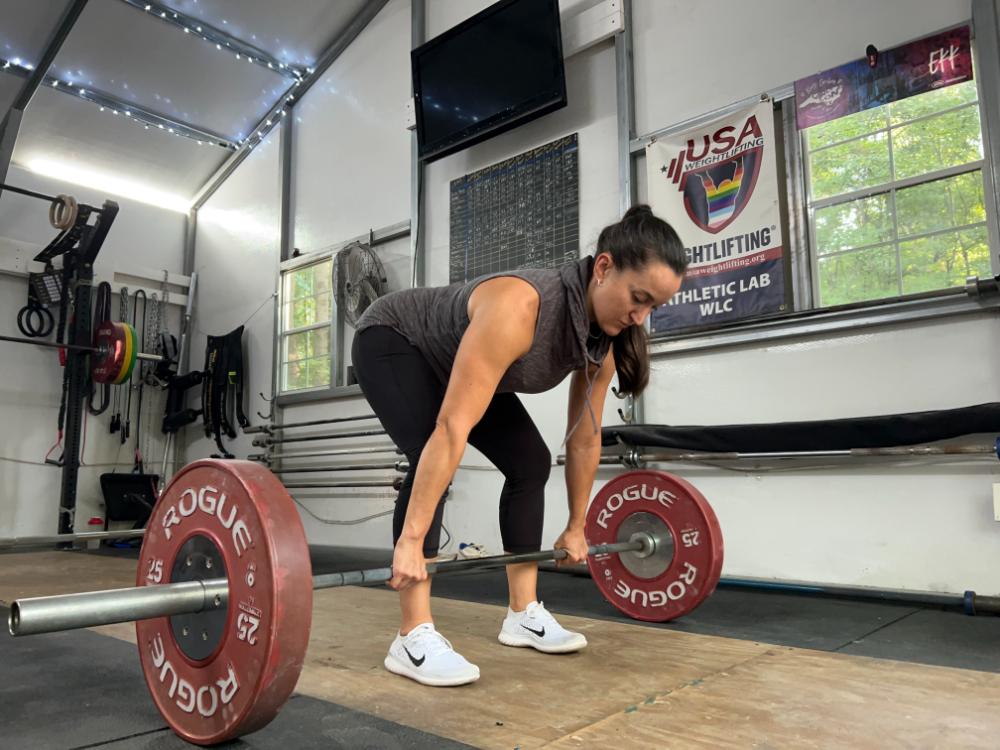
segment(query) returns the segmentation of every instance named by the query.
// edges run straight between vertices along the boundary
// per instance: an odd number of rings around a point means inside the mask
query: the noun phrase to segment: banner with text
[[[962,26],[912,43],[875,53],[874,59],[862,58],[796,81],[794,85],[797,126],[802,129],[902,99],[973,79],[970,27]]]
[[[649,202],[655,213],[670,223],[681,238],[690,264],[682,286],[671,301],[651,314],[652,333],[716,324],[786,310],[785,260],[780,217],[772,103],[766,100],[757,105],[682,133],[657,139],[646,147]]]

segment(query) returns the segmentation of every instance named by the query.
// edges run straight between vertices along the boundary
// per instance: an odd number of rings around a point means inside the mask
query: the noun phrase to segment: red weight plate
[[[111,321],[104,321],[97,328],[94,334],[93,345],[97,351],[91,355],[91,376],[93,381],[97,383],[113,383],[120,376],[125,365],[127,342],[127,332],[121,324]]]
[[[628,541],[631,522],[622,528],[627,519],[638,515],[655,517],[657,526],[663,523],[673,539],[673,555],[664,569],[651,577],[642,577],[629,570],[618,554],[593,555],[587,558],[593,580],[609,602],[631,618],[648,621],[669,621],[692,611],[713,592],[720,578],[723,560],[723,542],[721,528],[714,513],[704,496],[692,485],[679,477],[663,472],[642,470],[623,474],[606,484],[592,501],[587,514],[586,535],[590,545]]]
[[[305,533],[293,502],[274,474],[256,463],[245,461],[200,460],[185,467],[173,479],[156,504],[144,537],[137,576],[137,585],[166,583],[177,562],[178,551],[192,536],[208,537],[222,555],[230,592],[225,626],[215,650],[202,660],[191,660],[176,641],[169,618],[159,618],[135,623],[143,673],[156,706],[174,732],[189,742],[204,745],[219,743],[260,729],[273,719],[292,692],[300,672],[308,642],[312,610],[312,573]]]

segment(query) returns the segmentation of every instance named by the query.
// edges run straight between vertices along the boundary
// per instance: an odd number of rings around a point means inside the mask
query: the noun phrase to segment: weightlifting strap
[[[250,424],[245,414],[243,402],[245,397],[244,382],[244,361],[242,349],[242,335],[245,327],[241,326],[223,336],[208,336],[206,346],[206,356],[202,389],[202,408],[206,437],[213,437],[224,458],[233,458],[222,443],[223,434],[230,438],[237,437],[234,420],[244,429]]]

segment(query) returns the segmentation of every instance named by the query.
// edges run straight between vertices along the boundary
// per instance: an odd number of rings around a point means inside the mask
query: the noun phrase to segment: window
[[[963,285],[968,276],[992,277],[984,202],[983,147],[976,82],[970,81],[904,99],[812,127],[802,132],[813,261],[813,278],[818,308],[928,292]]]
[[[329,386],[331,382],[331,358],[330,353],[332,310],[332,261],[328,258],[321,262],[283,273],[281,323],[281,391],[285,392]]]

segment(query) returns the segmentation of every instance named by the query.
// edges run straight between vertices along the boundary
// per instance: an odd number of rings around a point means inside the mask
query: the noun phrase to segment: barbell
[[[70,344],[44,341],[3,335],[0,340],[4,341],[93,353],[97,355],[92,361],[90,370],[92,380],[97,383],[120,384],[129,380],[137,360],[153,361],[157,362],[165,360],[162,355],[145,353],[138,351],[138,337],[134,328],[127,323],[112,321],[103,321],[95,330],[92,345]]]
[[[171,729],[185,740],[202,746],[220,743],[260,729],[273,719],[293,691],[303,664],[310,631],[313,590],[388,581],[393,575],[390,567],[312,576],[308,545],[294,502],[273,472],[254,462],[209,460],[192,462],[174,477],[155,505],[144,535],[134,588],[22,599],[12,602],[8,623],[11,635],[26,635],[134,621],[142,671],[153,701]],[[663,472],[642,470],[623,474],[605,485],[591,503],[587,515],[588,563],[593,579],[605,598],[623,613],[642,620],[668,621],[691,611],[713,592],[721,574],[723,551],[721,530],[712,508],[698,490],[683,479]],[[500,567],[515,563],[567,558],[562,549],[427,563],[428,572],[437,575]]]

